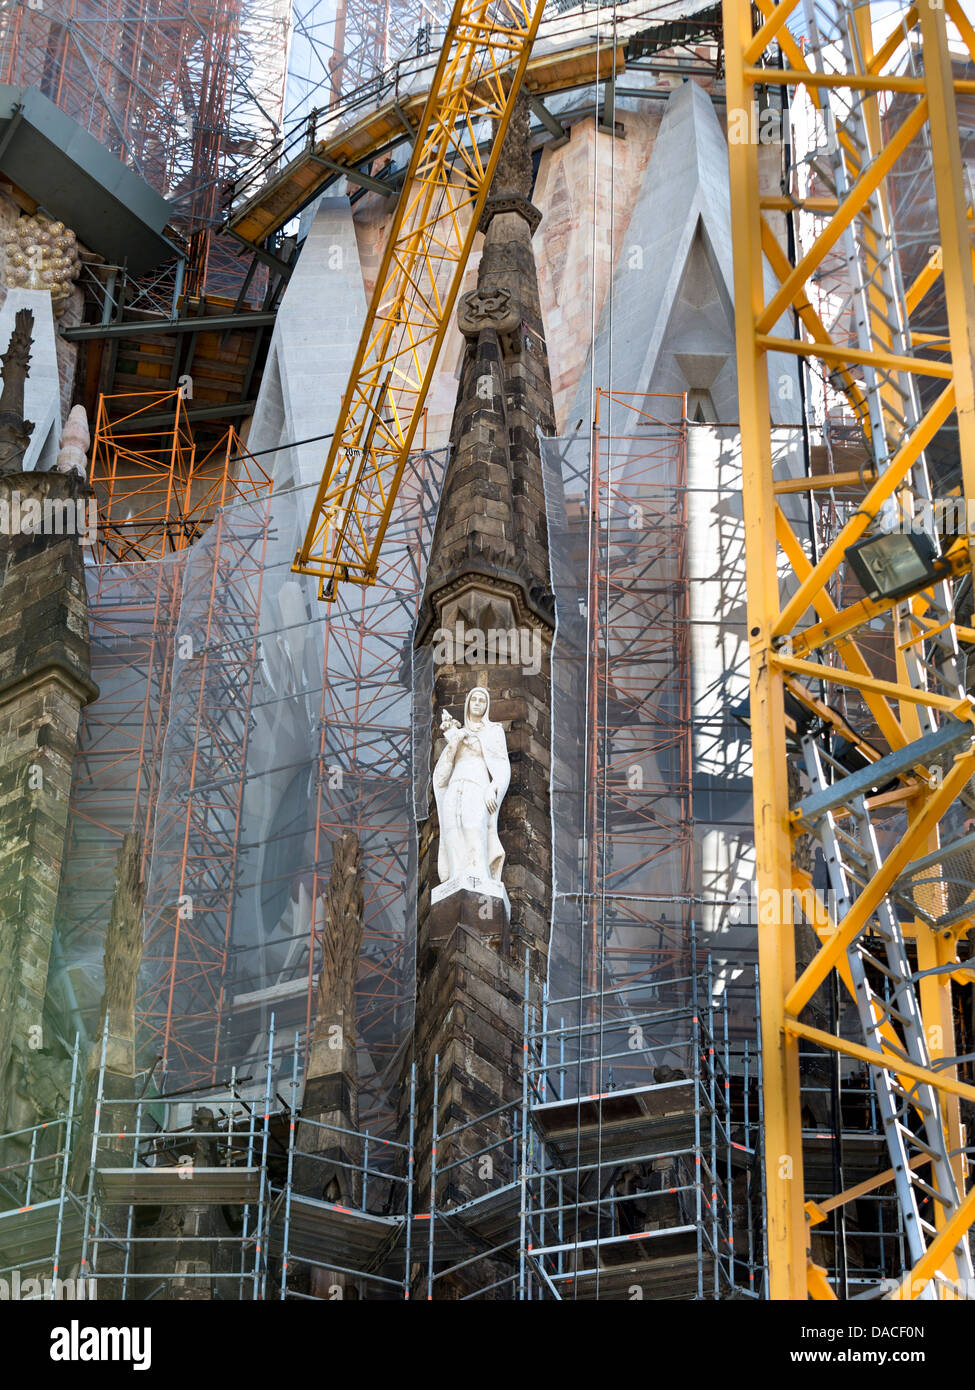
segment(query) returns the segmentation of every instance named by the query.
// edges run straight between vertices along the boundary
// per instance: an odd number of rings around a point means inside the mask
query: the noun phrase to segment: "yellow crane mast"
[[[958,1101],[975,1101],[975,1087],[960,1079],[950,986],[974,979],[960,949],[975,922],[975,892],[957,889],[975,838],[945,820],[960,804],[975,822],[975,709],[964,684],[962,647],[975,633],[956,622],[954,581],[970,571],[967,533],[946,537],[934,522],[926,451],[950,419],[957,421],[961,515],[975,502],[975,302],[971,208],[965,205],[955,95],[975,88],[952,74],[948,21],[975,60],[975,33],[958,0],[921,0],[875,22],[870,5],[852,0],[724,0],[724,15],[751,676],[750,707],[759,901],[776,905],[759,926],[770,1292],[777,1299],[836,1298],[837,1291],[810,1257],[811,1233],[831,1212],[881,1187],[894,1188],[907,1258],[890,1298],[971,1297],[973,1274],[967,1234],[975,1214]],[[294,570],[319,577],[321,597],[333,598],[338,582],[374,583],[379,554],[545,2],[457,0],[420,124],[313,512]],[[837,532],[822,550],[789,520],[782,497],[850,485],[850,476],[776,477],[769,398],[769,353],[789,353],[845,400],[865,442],[858,505],[842,510]],[[891,1165],[867,1183],[810,1201],[804,1189],[799,1056],[801,1042],[871,1069]],[[759,181],[757,102],[771,91],[807,94],[825,132],[810,188],[764,193]],[[902,286],[892,220],[891,178],[921,152],[936,193],[940,240],[914,284]],[[802,1014],[835,975],[858,1021],[857,1035],[814,1027]],[[805,233],[792,263],[774,232],[772,213],[801,214]],[[829,894],[818,894],[797,850],[801,841],[817,844],[828,872]],[[795,903],[803,904],[819,948],[797,969]],[[840,262],[840,308],[829,317],[820,310],[828,265]],[[942,304],[948,329],[938,338],[917,324],[932,302]],[[477,126],[491,117],[498,131],[485,161]],[[802,13],[807,42],[795,39],[787,21]],[[869,736],[846,716],[853,706],[870,722]],[[794,336],[776,330],[791,315]],[[862,585],[851,601],[850,575]]]
[[[946,536],[930,519],[933,509],[924,452],[953,415],[957,425],[963,518],[975,499],[975,314],[970,209],[965,206],[955,95],[975,86],[953,76],[947,20],[975,60],[975,34],[958,0],[922,0],[875,20],[872,6],[847,0],[757,0],[724,0],[751,685],[750,707],[759,901],[776,905],[759,926],[770,1291],[774,1299],[836,1298],[837,1291],[810,1257],[811,1233],[830,1212],[880,1187],[895,1188],[907,1259],[889,1298],[973,1297],[967,1232],[975,1215],[958,1100],[975,1100],[975,1087],[959,1079],[950,987],[974,977],[958,953],[975,921],[975,893],[964,887],[968,840],[957,811],[972,815],[975,715],[961,672],[959,641],[975,641],[975,632],[957,626],[952,580],[970,569],[967,535]],[[769,353],[792,353],[846,400],[867,444],[861,495],[821,554],[785,516],[782,493],[836,486],[828,477],[782,481],[773,470]],[[872,1071],[891,1165],[874,1181],[814,1202],[804,1193],[799,1044],[837,1053]],[[755,113],[768,92],[805,93],[823,124],[814,192],[767,195],[760,186]],[[936,194],[940,241],[914,285],[902,290],[890,214],[894,174],[926,167]],[[797,970],[795,905],[810,902],[811,881],[796,853],[803,836],[821,848],[832,895],[809,910],[819,947]],[[859,1037],[813,1027],[803,1011],[836,973],[859,1021]],[[847,265],[848,312],[827,323],[818,310],[831,256]],[[771,213],[801,214],[809,232],[790,263],[773,230]],[[948,328],[943,338],[919,331],[919,310],[939,293]],[[867,739],[843,717],[844,691],[868,717],[875,737]],[[786,742],[806,778],[797,795]],[[775,331],[784,313],[794,317],[795,337]],[[839,745],[860,755],[857,762],[836,757]],[[806,43],[789,32],[795,16]],[[850,595],[851,573],[863,587]]]
[[[546,0],[456,0],[413,148],[307,532],[292,569],[319,578],[321,598],[333,599],[339,581],[374,584],[380,551],[495,170],[503,138],[526,68]],[[486,159],[482,156],[480,123],[494,118],[496,132]]]

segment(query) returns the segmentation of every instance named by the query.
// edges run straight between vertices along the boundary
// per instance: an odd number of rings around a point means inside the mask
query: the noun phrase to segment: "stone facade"
[[[0,514],[9,520],[0,530],[0,1128],[16,1128],[34,1115],[29,1101],[30,1067],[44,1045],[43,1014],[76,740],[82,708],[98,693],[91,680],[82,546],[75,534],[11,534],[10,518],[28,499],[71,507],[86,506],[91,492],[75,475],[12,473],[0,477]]]
[[[537,998],[546,969],[550,925],[551,833],[549,800],[550,730],[550,652],[554,626],[545,508],[537,432],[553,434],[555,423],[532,240],[539,214],[532,204],[527,102],[521,101],[515,111],[482,223],[485,235],[475,291],[462,297],[458,320],[466,345],[452,429],[452,453],[440,506],[416,642],[433,648],[434,698],[429,717],[436,722],[443,707],[460,719],[468,690],[477,683],[490,691],[490,719],[503,725],[511,767],[511,783],[500,809],[498,833],[507,855],[502,877],[512,905],[509,921],[496,902],[459,892],[431,908],[430,891],[437,883],[438,826],[435,810],[421,828],[419,850],[416,1031],[418,1180],[421,1193],[429,1182],[434,1058],[439,1057],[438,1131],[472,1119],[521,1094],[523,971],[527,951],[533,997]],[[537,670],[513,662],[468,664],[458,649],[448,661],[438,661],[437,634],[461,623],[468,629],[528,629],[540,655]],[[512,1178],[508,1146],[483,1177],[472,1164],[456,1168],[437,1191],[437,1207],[474,1197]],[[439,1148],[441,1166],[497,1137],[497,1119]],[[441,1296],[456,1296],[462,1289],[455,1279],[449,1288],[437,1284]]]

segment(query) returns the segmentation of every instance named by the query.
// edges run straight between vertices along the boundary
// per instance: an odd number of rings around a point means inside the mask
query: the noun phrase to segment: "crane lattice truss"
[[[810,1229],[871,1186],[895,1185],[907,1262],[887,1291],[892,1299],[973,1297],[968,1234],[975,1212],[958,1101],[975,1101],[975,1087],[960,1079],[951,984],[971,982],[967,938],[975,922],[971,821],[975,799],[975,710],[965,688],[964,656],[975,632],[954,622],[970,565],[964,520],[953,537],[934,522],[927,459],[956,454],[962,518],[975,499],[975,286],[955,97],[975,90],[953,72],[948,32],[975,59],[975,34],[958,0],[924,0],[880,21],[852,0],[758,0],[759,21],[749,0],[726,0],[724,9],[745,520],[757,870],[760,901],[775,905],[759,926],[771,1295],[781,1299],[836,1298],[837,1291],[809,1255]],[[845,400],[865,444],[857,499],[822,552],[785,518],[781,494],[797,488],[773,477],[768,353],[798,353],[809,381],[820,380]],[[802,1041],[872,1068],[891,1166],[870,1185],[807,1202],[803,1185],[799,1050]],[[814,106],[824,136],[808,160],[817,172],[802,192],[765,197],[758,184],[758,98],[794,92]],[[890,216],[895,180],[905,168],[936,193],[938,230],[924,269],[908,285]],[[924,554],[920,582],[851,589],[849,549],[866,537],[883,538],[889,555]],[[855,1023],[831,1030],[811,1026],[804,1012],[835,972]],[[785,211],[808,229],[792,264],[773,232],[771,213]],[[822,285],[845,264],[845,302],[822,314]],[[797,901],[819,940],[796,968]],[[802,845],[818,850],[821,881],[802,869]],[[815,499],[835,483],[812,476],[800,484]],[[794,338],[775,328],[786,312],[796,325]],[[778,287],[763,279],[763,257],[775,273]],[[945,327],[930,333],[932,310]]]
[[[544,8],[544,0],[456,0],[411,156],[306,535],[293,563],[296,572],[318,576],[322,598],[332,598],[338,582],[375,583],[379,554],[494,173],[503,140]],[[493,117],[495,132],[486,161],[481,154],[479,126]]]

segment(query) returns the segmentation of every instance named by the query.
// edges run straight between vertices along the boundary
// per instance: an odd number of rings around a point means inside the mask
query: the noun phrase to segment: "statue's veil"
[[[475,686],[469,691],[465,700],[464,713],[464,729],[477,734],[490,772],[494,781],[497,785],[499,805],[507,790],[510,780],[510,763],[508,757],[504,731],[501,725],[490,720],[490,692],[484,686]],[[470,711],[470,702],[475,693],[482,693],[486,701],[486,708],[479,727],[473,727]]]
[[[504,731],[501,725],[490,720],[490,693],[485,687],[475,686],[467,694],[464,707],[464,728],[479,738],[484,758],[496,789],[497,809],[488,815],[487,837],[488,863],[492,879],[500,881],[505,855],[498,836],[498,811],[510,782],[510,767]],[[479,725],[474,727],[470,711],[470,700],[477,690],[485,695],[486,708]],[[434,789],[438,812],[442,822],[444,811],[443,801],[446,791],[446,783],[441,787],[435,774]],[[441,834],[438,861],[438,870],[442,882],[447,877],[447,859],[443,838]]]

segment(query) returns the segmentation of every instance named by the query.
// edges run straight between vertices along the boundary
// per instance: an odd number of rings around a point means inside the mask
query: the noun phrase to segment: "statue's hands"
[[[488,811],[492,814],[497,810],[498,803],[497,794],[493,787],[485,793],[485,804]]]

